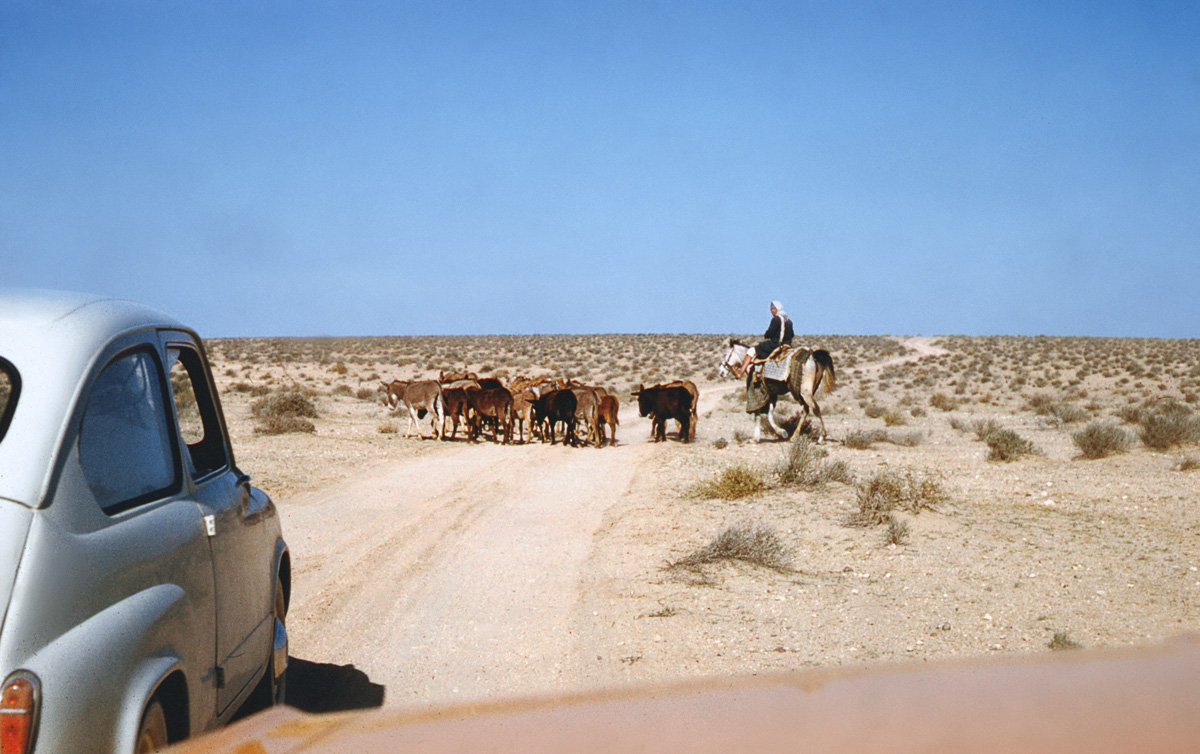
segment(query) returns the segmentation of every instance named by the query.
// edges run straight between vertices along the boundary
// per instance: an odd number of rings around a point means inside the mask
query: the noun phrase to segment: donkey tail
[[[819,349],[813,352],[812,356],[821,371],[827,372],[827,379],[822,379],[821,381],[824,392],[831,393],[836,389],[836,374],[834,364],[830,353],[824,349]]]

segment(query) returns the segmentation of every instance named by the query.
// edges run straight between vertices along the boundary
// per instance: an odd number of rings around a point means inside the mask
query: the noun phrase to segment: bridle
[[[731,342],[727,351],[724,359],[718,369],[719,376],[723,378],[727,376],[733,367],[739,366],[745,354],[750,349],[741,343]]]

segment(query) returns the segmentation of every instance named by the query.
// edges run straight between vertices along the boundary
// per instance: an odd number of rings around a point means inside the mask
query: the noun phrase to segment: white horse
[[[836,388],[836,377],[833,362],[829,352],[823,349],[810,351],[801,364],[796,362],[797,355],[793,356],[787,379],[772,379],[760,377],[761,365],[754,365],[747,371],[746,378],[748,397],[752,389],[766,392],[766,401],[761,408],[751,412],[755,417],[755,442],[761,441],[761,419],[765,417],[772,431],[780,438],[788,439],[788,432],[775,420],[774,411],[778,397],[789,392],[803,406],[804,414],[798,428],[802,427],[810,412],[820,421],[821,432],[817,443],[823,443],[827,435],[820,409],[814,396],[822,387],[827,394]],[[718,372],[723,377],[727,376],[735,367],[739,367],[751,347],[731,338]]]

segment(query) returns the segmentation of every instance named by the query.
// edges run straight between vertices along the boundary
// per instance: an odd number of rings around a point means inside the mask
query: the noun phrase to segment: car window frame
[[[232,451],[220,403],[213,383],[207,358],[197,339],[182,331],[166,331],[163,345],[170,361],[170,352],[173,348],[182,354],[177,360],[186,371],[199,408],[204,435],[202,442],[211,442],[222,449],[223,463],[203,471],[196,470],[194,460],[191,456],[191,447],[182,436],[182,427],[174,394],[174,387],[167,378],[172,416],[182,451],[188,454],[188,472],[194,483],[201,484],[214,477],[232,470],[234,466]],[[193,375],[182,357],[184,352],[195,358],[199,374]],[[207,411],[199,407],[202,400],[207,402]]]
[[[152,362],[164,407],[170,404],[171,408],[166,410],[167,438],[171,452],[172,470],[172,482],[167,486],[138,495],[107,506],[96,505],[97,509],[110,518],[115,517],[128,511],[177,496],[182,492],[184,484],[184,471],[181,455],[179,431],[173,406],[173,396],[168,383],[160,350],[153,342],[141,342],[119,349],[94,370],[89,380],[87,391],[81,396],[77,427],[73,441],[74,451],[78,456],[82,471],[83,458],[80,445],[83,435],[83,425],[96,383],[103,372],[118,361],[138,353],[148,354]],[[91,492],[84,473],[83,479],[86,487]]]
[[[11,424],[14,413],[20,397],[21,389],[21,380],[20,373],[12,363],[0,356],[0,370],[7,376],[9,383],[9,394],[7,402],[0,410],[0,442],[2,442]]]

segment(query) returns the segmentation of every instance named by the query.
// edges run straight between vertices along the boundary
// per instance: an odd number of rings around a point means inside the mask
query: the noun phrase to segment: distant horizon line
[[[756,334],[721,332],[697,332],[610,332],[506,333],[429,333],[374,335],[236,335],[202,336],[204,340],[272,339],[317,340],[356,339],[422,338],[493,338],[570,337],[657,336],[718,336],[752,340],[762,336]],[[978,334],[956,333],[797,333],[796,338],[847,337],[882,337],[902,339],[921,337],[939,338],[945,337],[987,338],[994,337],[1034,338],[1063,338],[1141,340],[1198,340],[1200,336],[1190,337],[1179,337],[1152,335],[1108,335],[995,333]]]

